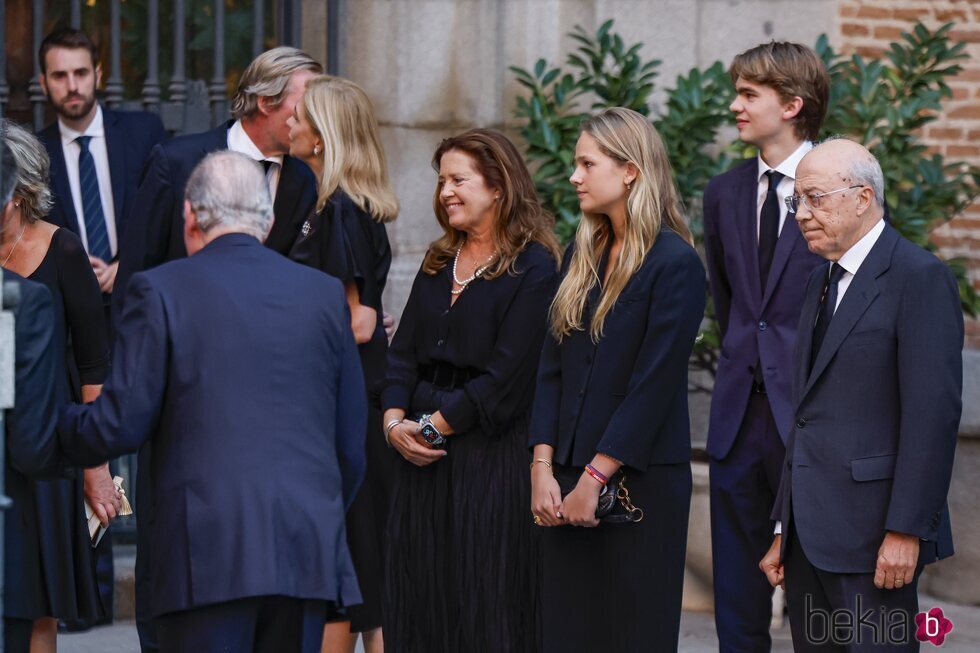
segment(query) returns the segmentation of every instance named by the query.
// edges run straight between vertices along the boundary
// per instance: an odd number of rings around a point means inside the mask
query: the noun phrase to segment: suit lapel
[[[805,388],[809,373],[809,363],[811,355],[813,331],[821,293],[828,277],[829,263],[818,266],[820,273],[811,278],[806,290],[806,294],[802,308],[797,337],[798,338],[794,387],[796,391],[794,397],[802,398],[801,391]]]
[[[754,159],[745,168],[744,175],[737,184],[736,209],[735,213],[741,244],[747,279],[753,297],[761,300],[763,293],[759,277],[757,219],[757,195],[758,181],[756,174],[758,169]]]
[[[55,194],[59,201],[56,203],[64,214],[64,225],[76,235],[80,233],[78,218],[76,214],[73,197],[68,178],[63,146],[61,140],[61,135],[55,122],[54,131],[51,137],[51,146],[49,150],[51,161],[51,179]]]
[[[779,279],[789,259],[791,253],[798,240],[802,238],[802,234],[795,224],[795,214],[788,212],[778,239],[766,285],[763,291],[762,309],[764,309],[773,294]]]
[[[103,109],[103,118],[112,190],[114,215],[118,234],[125,198],[126,176],[127,169],[126,152],[123,141],[124,137],[117,129],[118,118],[115,113],[110,110]]]
[[[312,173],[304,163],[289,156],[284,156],[273,209],[275,218],[272,229],[266,241],[267,246],[277,251],[285,253],[294,242],[303,221],[307,217],[301,203],[316,185],[312,178]]]
[[[879,294],[877,278],[890,267],[891,254],[897,241],[897,233],[886,227],[851,282],[830,323],[819,352],[811,370],[802,398],[810,391],[848,335]],[[812,338],[812,324],[810,329]]]

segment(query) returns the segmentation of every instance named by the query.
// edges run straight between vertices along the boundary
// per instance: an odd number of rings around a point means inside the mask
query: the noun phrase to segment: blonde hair
[[[385,154],[378,135],[379,130],[372,103],[364,91],[354,82],[338,77],[323,75],[308,80],[303,98],[303,105],[307,118],[324,141],[323,162],[323,176],[319,183],[317,209],[322,210],[326,203],[338,188],[348,195],[356,205],[380,222],[394,221],[400,206],[389,179]]]
[[[7,119],[0,119],[0,132],[5,147],[9,150],[16,168],[16,184],[13,190],[13,199],[19,201],[21,214],[26,223],[34,223],[46,217],[53,206],[53,200],[49,185],[49,158],[44,147],[34,135],[22,127]]]
[[[676,232],[689,243],[693,243],[692,235],[684,220],[667,153],[659,134],[642,114],[624,108],[610,108],[583,122],[582,131],[594,138],[602,152],[624,167],[629,162],[639,170],[626,199],[626,227],[623,245],[616,265],[610,274],[591,322],[591,337],[596,342],[602,337],[604,322],[626,284],[639,269],[664,225]],[[610,219],[604,214],[583,213],[576,233],[573,253],[566,276],[562,281],[550,308],[551,333],[560,341],[574,330],[583,330],[583,313],[590,292],[599,282],[599,260],[613,238]]]
[[[285,99],[288,89],[288,82],[293,73],[299,70],[307,70],[317,74],[322,73],[322,66],[306,53],[293,47],[281,46],[262,53],[251,62],[240,77],[236,93],[231,105],[232,116],[237,119],[253,116],[258,110],[258,97],[268,97],[272,107],[278,107]]]
[[[450,151],[462,152],[471,157],[486,186],[500,191],[492,233],[495,250],[499,254],[481,278],[493,279],[508,271],[516,273],[513,265],[520,254],[530,242],[537,242],[544,246],[555,259],[556,267],[560,258],[560,248],[554,232],[554,218],[541,205],[531,176],[518,150],[508,138],[499,132],[488,129],[472,129],[462,134],[444,139],[433,154],[432,165],[438,174],[443,156]],[[466,239],[466,234],[450,225],[448,215],[440,197],[443,185],[438,182],[433,197],[433,207],[437,220],[444,234],[431,244],[424,259],[422,268],[425,273],[434,275],[451,262]]]

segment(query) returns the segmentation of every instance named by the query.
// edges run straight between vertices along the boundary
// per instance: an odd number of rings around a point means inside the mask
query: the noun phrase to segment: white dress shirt
[[[785,198],[793,195],[794,189],[796,170],[800,161],[814,146],[810,141],[804,141],[793,153],[777,166],[773,167],[766,163],[760,154],[757,158],[758,163],[757,238],[761,225],[761,211],[768,192],[769,181],[765,174],[772,169],[784,175],[776,190],[780,215],[777,233],[781,233],[788,211],[785,202]]]
[[[838,308],[851,282],[885,228],[885,221],[881,218],[871,229],[868,233],[843,254],[836,263],[843,268],[844,272],[838,284],[838,290],[834,313]],[[774,534],[781,534],[781,522],[776,521]],[[827,267],[827,274],[829,279],[830,266]]]
[[[106,140],[101,106],[97,105],[95,117],[84,132],[78,132],[65,125],[59,117],[58,123],[69,184],[78,225],[79,234],[84,247],[89,250],[84,216],[79,177],[79,156],[82,148],[75,140],[81,136],[90,136],[89,149],[94,162],[111,254],[115,258],[118,248],[114,206]]]
[[[267,161],[272,163],[266,175],[272,200],[275,201],[283,159],[283,155],[271,156],[265,156],[247,134],[241,124],[240,120],[236,120],[228,131],[227,141],[228,149],[245,155],[258,162]]]

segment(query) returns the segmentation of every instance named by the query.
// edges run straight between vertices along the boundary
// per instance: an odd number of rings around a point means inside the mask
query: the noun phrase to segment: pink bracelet
[[[602,485],[605,486],[608,482],[608,478],[600,472],[591,464],[587,464],[585,467],[585,471],[593,478]]]

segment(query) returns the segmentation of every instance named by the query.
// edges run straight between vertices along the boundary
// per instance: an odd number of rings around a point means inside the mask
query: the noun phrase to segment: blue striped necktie
[[[79,182],[81,193],[83,212],[83,218],[86,231],[89,255],[97,257],[107,262],[111,260],[111,251],[102,204],[101,196],[93,157],[89,149],[89,142],[92,136],[80,136],[76,140],[80,147],[79,160]]]

